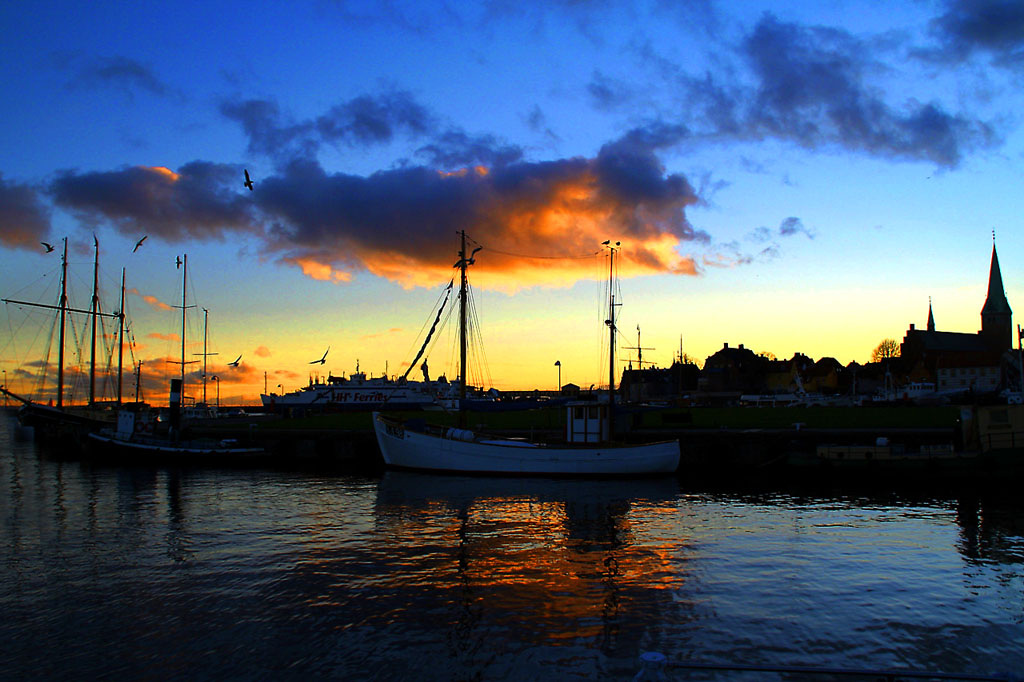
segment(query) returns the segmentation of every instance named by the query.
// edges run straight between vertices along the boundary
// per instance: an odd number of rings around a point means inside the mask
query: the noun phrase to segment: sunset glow
[[[979,328],[994,230],[1010,306],[1024,307],[1021,171],[1019,38],[996,30],[987,5],[942,0],[882,11],[862,1],[802,6],[699,4],[682,14],[665,3],[568,3],[454,7],[398,2],[354,11],[344,3],[174,11],[168,6],[34,12],[16,3],[1,11],[8,40],[1,58],[6,109],[0,166],[0,295],[55,304],[67,236],[69,298],[79,310],[89,306],[95,238],[100,246],[102,308],[119,307],[121,269],[126,270],[129,373],[142,365],[143,385],[159,395],[181,347],[181,300],[187,299],[186,360],[214,352],[223,402],[255,402],[263,391],[295,390],[315,372],[394,374],[411,363],[458,260],[459,234],[467,234],[483,349],[478,379],[502,390],[550,388],[559,377],[582,386],[605,383],[600,355],[606,339],[608,252],[602,242],[617,243],[619,347],[636,346],[635,327],[643,329],[644,358],[667,368],[680,351],[702,362],[728,342],[787,359],[797,353],[864,363],[881,338],[901,339],[909,324],[925,325],[930,299],[939,329],[975,333]],[[0,359],[10,385],[29,392],[45,381],[52,317],[5,304]],[[448,328],[439,331],[428,357],[432,374],[458,374]],[[88,327],[78,314],[69,343],[88,344]],[[77,377],[88,352],[69,351]],[[177,58],[183,40],[197,59]]]

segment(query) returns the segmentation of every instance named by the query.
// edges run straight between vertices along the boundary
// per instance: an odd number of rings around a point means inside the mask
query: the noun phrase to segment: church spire
[[[1007,300],[1004,289],[993,234],[993,244],[987,297],[981,312],[982,324],[981,334],[991,339],[995,347],[1002,350],[1012,347],[1012,332],[1011,325],[1012,311]]]
[[[932,332],[936,331],[934,318],[933,314],[931,297],[929,297],[929,309],[927,325],[927,331]]]

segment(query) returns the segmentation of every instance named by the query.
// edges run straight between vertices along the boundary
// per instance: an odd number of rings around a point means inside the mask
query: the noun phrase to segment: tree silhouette
[[[900,346],[894,339],[886,338],[881,341],[871,354],[871,362],[878,362],[887,359],[900,357]]]

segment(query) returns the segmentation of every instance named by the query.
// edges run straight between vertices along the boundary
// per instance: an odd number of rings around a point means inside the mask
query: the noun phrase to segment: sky
[[[401,375],[409,368],[454,271],[461,230],[478,251],[469,272],[482,352],[471,365],[472,384],[506,390],[607,383],[606,336],[608,255],[601,242],[616,241],[618,355],[668,366],[681,351],[701,362],[727,343],[785,359],[798,353],[864,363],[883,338],[901,339],[910,324],[925,326],[930,301],[940,331],[978,331],[994,237],[1010,306],[1024,307],[1020,113],[1024,108],[1024,4],[978,0],[759,2],[577,0],[371,3],[314,0],[288,3],[3,3],[0,7],[0,265],[0,297],[56,304],[63,240],[67,238],[71,300],[89,307],[95,240],[99,242],[101,307],[118,311],[122,267],[126,280],[127,373],[140,362],[147,399],[165,395],[167,378],[180,370],[182,280],[187,293],[186,360],[206,360],[208,400],[254,403],[263,390],[295,390],[311,373]],[[6,303],[0,311],[0,366],[11,389],[31,393],[47,351],[44,312]],[[428,355],[431,376],[457,374],[451,331],[440,331]],[[78,315],[72,336],[81,343],[87,327]],[[175,261],[188,255],[186,277]],[[203,363],[187,366],[194,381]]]

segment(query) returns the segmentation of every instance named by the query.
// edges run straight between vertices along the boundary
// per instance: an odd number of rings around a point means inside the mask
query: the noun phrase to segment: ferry
[[[411,381],[403,379],[392,379],[385,376],[370,378],[358,370],[347,378],[328,375],[327,380],[310,378],[309,384],[295,391],[281,394],[273,393],[261,395],[262,404],[266,409],[277,410],[292,408],[307,408],[328,411],[355,410],[407,410],[424,409],[437,406],[438,384],[442,381],[432,382]]]

